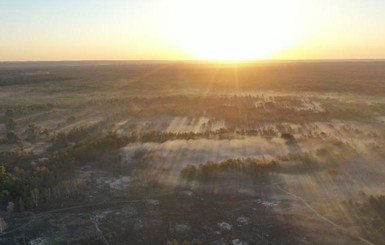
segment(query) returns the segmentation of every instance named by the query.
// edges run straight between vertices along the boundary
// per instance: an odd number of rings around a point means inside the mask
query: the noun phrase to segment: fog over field
[[[385,61],[261,62],[244,62],[234,63],[154,61],[85,61],[81,62],[0,62],[0,244],[305,244],[385,244]]]

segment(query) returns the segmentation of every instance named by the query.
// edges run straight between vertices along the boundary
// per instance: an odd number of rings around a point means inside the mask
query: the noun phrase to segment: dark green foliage
[[[47,193],[55,184],[54,173],[44,166],[43,165],[29,164],[22,167],[14,167],[10,171],[6,169],[4,165],[0,165],[0,207],[5,208],[8,202],[12,202],[16,204],[16,210],[22,210],[25,208],[30,208],[37,205],[40,200],[46,200],[49,198]]]
[[[0,206],[5,205],[8,203],[10,194],[10,190],[13,185],[14,180],[14,176],[7,172],[4,166],[0,165]]]
[[[381,218],[384,222],[385,225],[385,195],[378,195],[376,196],[370,196],[368,199],[368,203],[371,208],[377,213],[379,218]]]
[[[77,143],[83,140],[86,140],[92,133],[96,133],[96,132],[99,128],[98,124],[93,126],[85,127],[81,127],[75,128],[71,130],[67,133],[61,132],[57,134],[53,137],[53,141],[51,146],[50,149],[53,150],[59,149],[65,147],[67,147],[69,143]],[[43,131],[42,134],[47,134],[47,132]]]
[[[10,117],[6,118],[5,123],[4,122],[6,129],[10,131],[15,130],[16,126],[16,122],[14,118],[8,118]]]
[[[41,131],[40,127],[39,127],[34,124],[29,124],[27,130],[26,129],[27,139],[31,141],[35,141],[37,137],[40,133]]]
[[[9,144],[13,144],[18,142],[20,139],[18,135],[13,131],[8,132],[6,133],[5,142]]]
[[[220,162],[214,162],[210,161],[203,164],[197,166],[193,165],[189,165],[181,170],[181,176],[189,180],[212,181],[217,180],[221,178],[237,178],[248,177],[255,178],[264,177],[271,172],[276,171],[279,166],[277,162],[273,161],[267,162],[263,159],[257,158],[240,158],[238,159],[230,159]]]
[[[35,160],[36,156],[30,152],[16,151],[8,151],[4,152],[0,152],[0,162],[6,165],[7,166],[14,166],[15,164],[24,163],[30,163],[34,158]]]
[[[75,116],[71,116],[66,119],[66,123],[69,124],[74,123],[76,121],[76,117]]]
[[[51,146],[51,149],[57,149],[65,147],[68,145],[68,142],[66,134],[62,132],[61,132],[59,133],[55,136],[55,137]]]
[[[343,202],[345,206],[350,213],[356,214],[355,216],[356,221],[362,225],[362,230],[363,236],[375,244],[382,244],[384,240],[383,241],[383,236],[385,233],[385,195],[373,195],[367,196],[363,192],[364,201],[360,201],[359,199],[353,199],[347,200]]]
[[[14,105],[0,106],[0,110],[1,109],[5,110],[4,119],[4,120],[13,118],[14,119],[34,113],[49,110],[53,108],[53,104],[40,104],[20,105],[16,105],[18,104]]]
[[[281,134],[281,138],[282,138],[288,141],[289,142],[294,142],[295,140],[294,136],[292,134],[288,133],[283,133]]]
[[[63,75],[47,74],[39,74],[30,76],[17,73],[11,73],[7,74],[1,74],[0,79],[0,86],[14,86],[27,83],[30,84],[34,84],[48,82],[59,82],[73,79],[72,77],[62,76]]]

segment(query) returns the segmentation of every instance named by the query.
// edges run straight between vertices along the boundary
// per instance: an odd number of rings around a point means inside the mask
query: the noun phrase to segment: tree
[[[281,134],[281,138],[282,138],[289,142],[295,142],[295,138],[292,134],[288,133],[283,133]]]
[[[7,224],[3,218],[1,216],[0,219],[0,234],[4,232],[8,225]]]
[[[7,206],[7,212],[12,213],[14,211],[15,205],[13,202],[9,202]]]
[[[189,180],[191,180],[195,178],[197,174],[197,168],[193,165],[187,165],[186,167],[181,170],[181,176]]]
[[[39,201],[39,190],[36,188],[35,188],[31,190],[31,196],[34,203],[37,208]]]
[[[10,109],[7,109],[5,112],[5,116],[6,118],[10,118],[10,117],[14,116],[14,110]]]
[[[8,173],[4,166],[2,165],[0,165],[0,191],[6,190],[11,186],[12,186],[14,179],[12,174]]]
[[[20,151],[23,152],[24,152],[25,148],[25,144],[23,140],[18,140],[17,143]]]
[[[47,138],[50,134],[49,130],[47,129],[49,128],[44,128],[40,133],[40,134],[46,136]]]
[[[13,144],[11,143],[16,143],[19,139],[19,137],[15,132],[11,131],[9,132],[7,132],[6,137],[7,142]]]
[[[28,129],[26,131],[28,139],[33,141],[36,140],[37,135],[40,133],[40,128],[34,124],[29,124]]]
[[[5,122],[5,125],[6,129],[10,131],[15,129],[16,127],[16,121],[12,118],[7,118]]]
[[[9,198],[10,194],[8,190],[1,190],[0,193],[0,205],[2,205],[6,204],[9,200]]]
[[[17,205],[18,211],[23,212],[24,210],[24,202],[22,198],[20,196],[17,203]]]

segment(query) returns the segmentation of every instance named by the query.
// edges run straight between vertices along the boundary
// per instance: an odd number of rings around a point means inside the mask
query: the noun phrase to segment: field
[[[250,244],[385,244],[385,61],[270,62],[234,63],[135,61],[85,61],[81,62],[0,62],[0,244]]]

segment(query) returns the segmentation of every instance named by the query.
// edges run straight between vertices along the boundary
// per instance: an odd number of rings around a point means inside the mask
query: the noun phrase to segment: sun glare
[[[269,1],[247,0],[228,1],[224,0],[213,0],[209,1],[201,0],[184,2],[175,17],[173,38],[178,46],[198,58],[213,60],[249,60],[265,58],[271,54],[278,51],[293,42],[295,37],[294,33],[296,25],[295,21],[296,9],[294,4],[290,4],[289,1]]]

